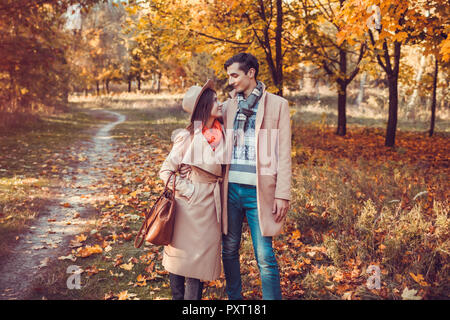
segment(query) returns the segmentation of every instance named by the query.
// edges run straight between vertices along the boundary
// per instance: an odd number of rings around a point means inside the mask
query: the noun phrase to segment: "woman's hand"
[[[181,164],[179,171],[180,174],[180,178],[185,179],[188,177],[192,169],[190,165],[185,164]]]

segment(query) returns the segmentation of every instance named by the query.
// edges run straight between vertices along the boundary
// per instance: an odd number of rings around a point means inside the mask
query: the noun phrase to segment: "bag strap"
[[[153,213],[160,199],[161,199],[168,189],[168,185],[172,176],[174,175],[173,183],[172,187],[173,187],[171,195],[171,200],[174,201],[175,197],[176,173],[180,170],[177,169],[176,171],[171,171],[171,173],[166,183],[165,188],[163,192],[158,198],[150,210],[146,212],[145,217],[145,219],[141,227],[136,236],[134,243],[135,248],[140,248],[145,240],[146,235],[152,223],[156,218],[156,216],[151,217]],[[148,224],[147,221],[151,218],[153,219]],[[145,232],[143,231],[144,229],[145,227]]]

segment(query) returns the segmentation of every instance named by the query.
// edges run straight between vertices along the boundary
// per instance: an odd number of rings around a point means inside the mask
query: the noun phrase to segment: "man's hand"
[[[182,164],[181,164],[179,172],[180,174],[180,178],[185,179],[190,173],[192,169],[190,165]]]
[[[289,209],[289,201],[284,199],[275,198],[275,199],[272,212],[275,216],[275,222],[279,223],[280,222],[284,219]]]

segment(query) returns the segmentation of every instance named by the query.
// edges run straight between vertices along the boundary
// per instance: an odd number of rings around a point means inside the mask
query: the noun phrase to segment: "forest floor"
[[[143,209],[152,204],[163,187],[158,175],[159,167],[170,150],[172,130],[186,126],[187,117],[180,107],[180,97],[148,100],[144,97],[122,98],[112,97],[74,102],[70,113],[49,118],[33,130],[3,135],[0,144],[0,241],[0,299],[170,299],[168,277],[161,264],[161,247],[146,245],[139,249],[133,247],[134,237],[141,224]],[[284,231],[273,243],[279,262],[284,299],[432,299],[449,297],[449,265],[448,166],[449,142],[448,121],[437,121],[436,136],[426,137],[426,122],[400,122],[395,148],[384,147],[385,120],[359,114],[348,118],[347,136],[334,136],[335,115],[324,107],[322,113],[312,112],[317,102],[305,101],[303,96],[292,100],[293,162],[293,198]],[[245,225],[241,253],[244,299],[261,299],[260,279],[247,225]],[[203,299],[226,299],[223,274],[219,280],[205,284]]]

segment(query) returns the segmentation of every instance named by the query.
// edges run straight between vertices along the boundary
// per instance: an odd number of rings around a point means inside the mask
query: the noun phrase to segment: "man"
[[[281,299],[280,276],[279,269],[272,245],[272,237],[280,233],[284,220],[289,208],[291,179],[291,133],[288,101],[281,97],[267,92],[263,83],[257,80],[259,65],[257,60],[253,55],[246,53],[239,53],[228,60],[224,66],[227,73],[229,83],[234,89],[231,93],[231,99],[223,104],[225,129],[233,134],[230,164],[226,164],[222,194],[223,203],[222,222],[222,256],[226,282],[226,292],[230,300],[242,300],[242,289],[239,258],[239,253],[244,215],[246,216],[251,233],[254,251],[261,277],[263,299]]]

